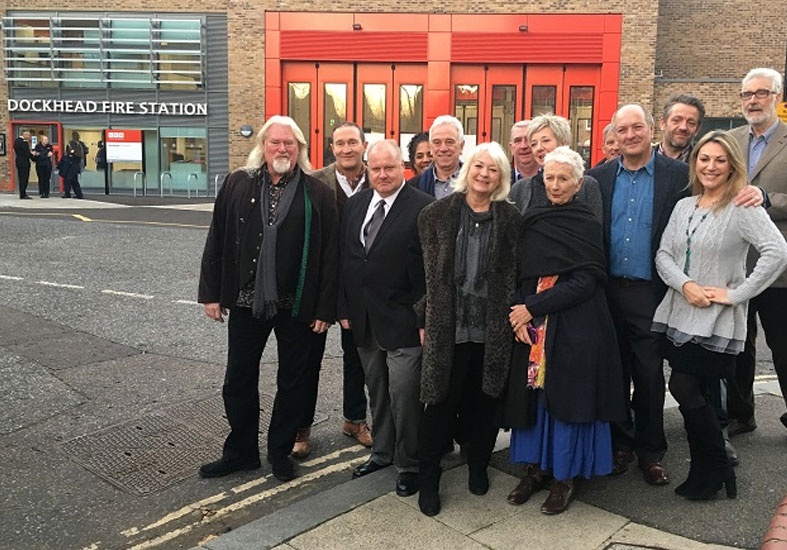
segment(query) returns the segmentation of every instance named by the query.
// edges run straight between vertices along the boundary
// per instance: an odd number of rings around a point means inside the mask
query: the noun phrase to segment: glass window
[[[479,85],[475,84],[457,84],[455,87],[455,102],[454,109],[456,118],[462,122],[465,135],[465,142],[463,154],[471,148],[475,146],[477,142],[478,124],[478,115],[479,99],[478,97]]]
[[[531,105],[531,113],[530,118],[541,115],[556,113],[556,100],[557,88],[554,86],[532,86],[531,91],[532,102]]]
[[[573,139],[571,146],[574,150],[580,153],[585,161],[586,167],[590,167],[591,158],[592,142],[593,100],[594,91],[594,87],[590,86],[571,86],[569,96],[569,118]]]
[[[419,84],[406,84],[400,85],[399,92],[399,143],[404,156],[407,160],[407,146],[414,135],[423,130],[423,85]]]
[[[60,25],[54,27],[52,35],[53,51],[53,63],[57,70],[58,75],[66,87],[104,87],[101,48],[101,32],[98,18],[91,19],[64,19],[60,21]]]
[[[154,19],[148,18],[69,16],[50,15],[35,17],[4,17],[2,28],[5,78],[15,86],[107,87],[146,89],[155,88],[185,90],[197,89],[204,84],[203,19]]]
[[[3,39],[6,79],[18,86],[31,87],[46,87],[56,85],[53,80],[52,69],[49,59],[51,54],[50,31],[50,23],[48,18],[22,18],[18,19],[4,18],[3,25]]]
[[[327,165],[335,161],[331,148],[333,130],[340,123],[347,120],[347,85],[343,83],[324,83],[323,130],[323,165]]]
[[[384,84],[363,84],[363,112],[362,127],[366,135],[366,139],[369,144],[386,139],[386,117],[387,95],[387,86]]]
[[[86,189],[104,189],[104,173],[103,166],[99,170],[99,163],[97,163],[96,158],[100,145],[103,145],[103,128],[87,127],[79,127],[63,126],[63,137],[64,145],[71,143],[76,143],[80,146],[74,148],[82,154],[82,164],[83,170],[79,177],[81,186]]]
[[[160,178],[161,190],[164,194],[192,193],[207,194],[208,190],[207,171],[207,134],[205,128],[160,128],[159,132],[161,152],[161,174]]]
[[[510,130],[515,121],[516,86],[512,85],[492,85],[492,117],[491,140],[504,145],[510,142]]]
[[[308,145],[311,143],[311,83],[307,82],[288,82],[288,114],[297,124],[304,134]]]

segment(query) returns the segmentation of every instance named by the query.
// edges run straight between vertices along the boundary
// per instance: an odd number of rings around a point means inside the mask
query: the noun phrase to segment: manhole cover
[[[148,416],[98,433],[80,437],[64,444],[64,452],[87,469],[120,488],[129,492],[144,495],[160,491],[195,474],[200,464],[216,457],[220,449],[220,441],[210,434],[204,434],[167,416]]]
[[[72,459],[88,470],[123,490],[136,494],[144,495],[161,491],[196,474],[201,464],[219,457],[224,440],[229,432],[222,397],[218,395],[205,399],[193,400],[170,407],[155,415],[151,415],[72,440],[63,444],[62,449]],[[268,394],[260,393],[260,448],[264,451],[267,431],[274,398]],[[315,415],[315,424],[327,420],[327,414],[319,413]]]

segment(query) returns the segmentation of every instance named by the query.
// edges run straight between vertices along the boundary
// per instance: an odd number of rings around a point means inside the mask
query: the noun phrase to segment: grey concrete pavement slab
[[[327,522],[315,529],[288,541],[289,545],[298,550],[344,550],[350,548],[371,548],[391,550],[411,550],[417,548],[427,548],[435,550],[480,550],[487,547],[472,540],[442,523],[426,516],[393,495],[385,495],[363,506]]]
[[[598,550],[637,550],[644,549],[651,550],[655,549],[664,550],[730,550],[735,547],[713,544],[707,544],[668,533],[631,522],[615,533],[610,540],[600,546]]]
[[[260,549],[271,548],[300,534],[317,527],[327,521],[366,503],[389,491],[395,485],[396,473],[393,468],[388,468],[369,476],[338,485],[315,496],[307,498],[233,531],[219,538],[202,543],[200,547],[212,550],[242,550],[250,548]]]
[[[517,513],[470,534],[471,538],[491,549],[502,550],[518,548],[526,548],[530,550],[594,550],[630,521],[623,517],[580,502],[574,501],[566,512],[555,516],[546,516],[540,512],[540,506],[543,500],[539,495],[517,508]]]
[[[43,318],[32,316],[12,308],[3,308],[3,314],[0,318],[0,346],[8,346],[16,344],[32,342],[61,336],[70,332],[62,325]]]
[[[7,434],[34,425],[42,420],[56,416],[85,402],[87,398],[53,375],[44,366],[27,360],[0,348],[0,378],[2,385],[0,392],[0,434]]]
[[[468,535],[517,514],[518,508],[507,504],[506,496],[518,482],[516,478],[493,468],[489,468],[490,490],[486,495],[478,496],[470,493],[467,486],[468,469],[464,464],[444,472],[440,484],[441,512],[434,518],[460,533]],[[418,511],[417,497],[400,499]]]
[[[76,366],[136,355],[139,351],[131,347],[111,342],[86,333],[73,331],[69,333],[60,333],[50,336],[8,346],[7,351],[26,357],[52,370],[58,370]]]

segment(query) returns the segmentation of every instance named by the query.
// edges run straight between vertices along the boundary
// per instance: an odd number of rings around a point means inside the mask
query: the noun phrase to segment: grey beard
[[[275,172],[280,175],[283,175],[289,172],[291,168],[291,164],[289,160],[281,159],[275,159],[272,164],[272,167]]]

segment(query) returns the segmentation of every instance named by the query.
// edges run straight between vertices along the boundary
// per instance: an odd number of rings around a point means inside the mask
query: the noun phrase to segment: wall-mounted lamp
[[[520,25],[518,28],[519,31],[522,32],[527,32],[528,30],[528,26],[526,25]]]
[[[355,31],[361,31],[362,29],[362,25],[359,23],[353,23],[352,28]]]
[[[242,137],[247,138],[251,137],[253,134],[253,129],[250,125],[246,124],[245,124],[240,127],[240,133]]]

